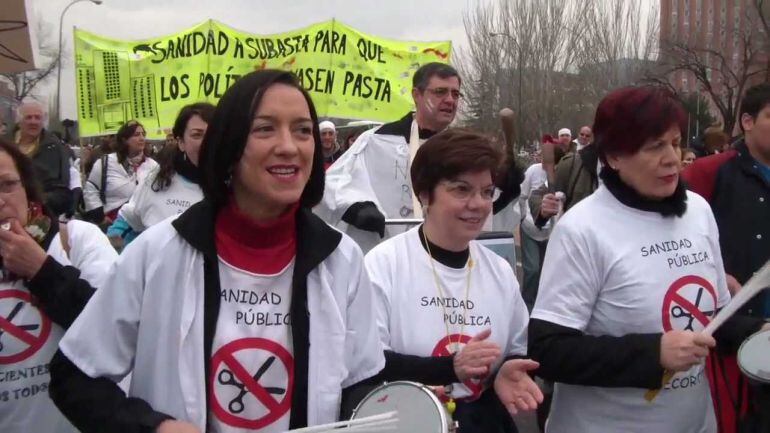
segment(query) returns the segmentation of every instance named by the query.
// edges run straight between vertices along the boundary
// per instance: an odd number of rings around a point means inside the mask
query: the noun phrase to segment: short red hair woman
[[[719,245],[717,228],[711,209],[702,197],[687,191],[679,178],[681,140],[686,121],[684,110],[671,93],[655,87],[628,87],[611,92],[598,105],[594,126],[597,149],[605,166],[600,173],[603,183],[592,195],[575,205],[560,219],[551,236],[545,258],[538,295],[529,326],[529,354],[542,365],[537,374],[556,383],[548,424],[549,433],[604,431],[680,433],[716,433],[716,424],[703,362],[711,347],[729,348],[761,327],[758,321],[741,322],[734,319],[712,337],[701,333],[707,322],[730,300]],[[664,372],[674,373],[672,379],[663,384]],[[661,388],[656,396],[647,390]]]

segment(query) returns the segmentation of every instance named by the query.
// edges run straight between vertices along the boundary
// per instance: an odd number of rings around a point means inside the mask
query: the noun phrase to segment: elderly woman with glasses
[[[375,304],[380,338],[385,346],[387,365],[382,378],[388,380],[411,380],[438,387],[440,393],[456,407],[454,417],[459,423],[461,432],[511,432],[517,430],[505,408],[512,412],[535,409],[543,396],[526,372],[537,367],[537,363],[523,359],[526,355],[528,314],[512,269],[507,262],[475,241],[491,211],[498,194],[494,181],[502,156],[487,137],[467,130],[449,129],[432,137],[419,148],[411,168],[411,181],[425,214],[425,223],[376,246],[364,259],[377,296]]]
[[[0,139],[0,431],[7,433],[38,432],[67,433],[77,431],[54,405],[47,393],[50,378],[48,366],[65,331],[81,312],[97,287],[101,286],[117,254],[98,227],[80,220],[59,224],[54,213],[43,205],[43,195],[30,159],[22,154],[18,147]]]

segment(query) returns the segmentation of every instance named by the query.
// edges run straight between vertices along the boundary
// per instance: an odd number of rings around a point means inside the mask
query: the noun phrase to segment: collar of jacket
[[[759,164],[749,152],[745,140],[742,138],[734,144],[733,148],[737,153],[736,161],[741,170],[750,175],[754,176],[762,182],[766,187],[770,188],[770,185],[759,171],[757,164]]]
[[[294,383],[289,428],[293,429],[307,426],[307,403],[309,360],[309,312],[307,306],[307,275],[336,249],[342,238],[341,233],[331,228],[307,208],[300,207],[296,215],[297,237],[297,249],[294,272],[292,279],[292,299],[290,307],[292,322],[291,328],[294,353]],[[204,255],[204,343],[207,408],[210,408],[211,385],[208,379],[211,375],[210,366],[211,353],[220,305],[220,286],[218,264],[214,234],[214,225],[218,209],[210,202],[205,199],[191,207],[172,223],[174,227],[183,239]]]
[[[409,144],[411,132],[411,126],[414,115],[414,112],[409,112],[399,120],[394,122],[383,125],[375,131],[375,134],[380,135],[393,135],[403,137],[406,142]],[[427,139],[436,134],[436,131],[432,131],[424,128],[419,128],[419,137],[422,139]]]

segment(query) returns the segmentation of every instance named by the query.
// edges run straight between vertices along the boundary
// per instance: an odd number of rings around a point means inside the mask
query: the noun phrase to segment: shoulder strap
[[[62,246],[68,258],[70,257],[70,252],[71,248],[70,246],[67,227],[67,223],[63,223],[59,222],[59,228],[60,238]]]
[[[109,154],[106,154],[101,157],[102,167],[101,177],[100,194],[100,199],[103,205],[107,204],[106,203],[107,174],[108,166]]]

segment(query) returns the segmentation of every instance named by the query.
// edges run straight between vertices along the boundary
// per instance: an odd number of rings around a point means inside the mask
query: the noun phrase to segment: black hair
[[[242,156],[251,128],[252,123],[266,90],[274,84],[283,84],[294,88],[301,92],[308,105],[313,126],[318,124],[318,117],[310,96],[298,83],[295,76],[291,72],[267,69],[249,73],[240,78],[224,93],[217,106],[212,120],[209,125],[202,144],[199,166],[201,173],[201,185],[205,198],[218,208],[227,204],[234,167]],[[311,173],[300,199],[300,206],[311,208],[319,203],[323,195],[325,177],[320,135],[316,125],[312,133],[315,145]]]
[[[129,120],[122,125],[115,134],[115,153],[117,154],[119,162],[122,163],[128,158],[128,146],[127,142],[134,134],[136,130],[140,127],[142,127],[146,134],[146,130],[142,124],[135,120]]]
[[[151,187],[153,191],[158,192],[170,187],[171,179],[175,173],[175,159],[183,153],[176,144],[171,146],[165,146],[160,152],[157,158],[159,168]],[[215,108],[215,106],[206,102],[199,102],[184,106],[180,111],[175,121],[172,131],[173,135],[178,141],[182,141],[188,122],[193,116],[198,115],[207,124],[211,122]]]
[[[455,68],[448,64],[436,62],[431,62],[423,65],[413,74],[413,87],[423,91],[426,89],[430,80],[433,76],[437,76],[440,78],[445,79],[453,77],[457,77],[461,85],[461,79]]]
[[[746,92],[741,102],[739,114],[739,119],[745,114],[747,114],[756,120],[759,113],[765,106],[770,105],[770,83],[762,83],[749,88]],[[743,130],[742,122],[739,122],[742,130]]]

